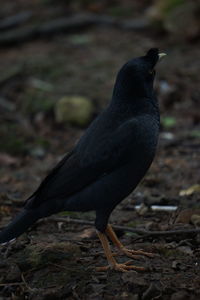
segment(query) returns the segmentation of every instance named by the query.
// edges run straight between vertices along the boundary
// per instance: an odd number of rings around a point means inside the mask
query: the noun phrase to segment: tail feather
[[[39,218],[37,211],[33,210],[29,210],[23,209],[14,219],[7,227],[0,232],[0,244],[3,244],[9,242],[13,240],[19,236],[27,230],[30,226],[36,222]]]

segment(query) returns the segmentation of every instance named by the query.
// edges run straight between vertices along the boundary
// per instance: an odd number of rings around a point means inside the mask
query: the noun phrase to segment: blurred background
[[[200,113],[199,106],[200,102],[199,81],[200,60],[199,53],[199,39],[200,25],[198,16],[200,8],[199,1],[172,0],[138,1],[103,0],[99,1],[82,0],[72,1],[37,0],[31,1],[16,0],[1,3],[0,22],[0,62],[1,66],[0,83],[0,114],[1,126],[0,161],[3,168],[1,179],[6,186],[13,174],[12,169],[28,166],[25,177],[33,177],[30,186],[26,184],[26,189],[32,189],[37,180],[34,169],[39,163],[39,177],[46,171],[55,159],[71,148],[74,143],[88,125],[107,103],[110,99],[117,71],[130,58],[143,55],[150,47],[156,47],[169,55],[157,66],[157,79],[155,85],[161,107],[162,123],[162,131],[168,133],[163,135],[166,141],[171,142],[181,138],[200,138]],[[21,191],[12,184],[8,191],[25,192],[23,187]],[[5,167],[12,170],[5,171]]]
[[[200,187],[199,183],[200,167],[200,91],[199,87],[200,61],[200,18],[200,1],[176,0],[134,0],[67,0],[16,0],[14,1],[1,1],[0,20],[0,178],[0,205],[1,225],[6,224],[22,205],[24,199],[31,194],[46,174],[74,144],[97,114],[106,106],[110,99],[117,71],[128,60],[134,57],[144,55],[149,48],[157,47],[168,56],[157,65],[157,73],[155,87],[159,100],[161,112],[161,129],[158,153],[151,170],[135,193],[119,209],[126,207],[126,211],[136,203],[166,204],[186,208],[200,208]],[[131,218],[125,216],[120,222],[130,225]],[[118,221],[117,211],[113,218]]]

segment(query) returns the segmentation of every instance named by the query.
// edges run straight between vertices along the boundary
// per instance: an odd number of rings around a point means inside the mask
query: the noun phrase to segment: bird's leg
[[[106,271],[109,269],[113,269],[117,271],[126,272],[130,270],[143,271],[145,270],[145,268],[136,266],[130,265],[130,261],[123,263],[117,263],[113,256],[113,255],[110,248],[109,242],[105,234],[98,231],[97,232],[98,236],[102,244],[106,257],[108,261],[108,266],[100,267],[96,268],[97,271]]]
[[[141,256],[154,257],[154,254],[146,252],[145,252],[142,250],[130,250],[125,247],[119,240],[116,235],[110,224],[108,224],[106,229],[106,233],[109,237],[115,246],[117,247],[119,251],[123,253],[127,256],[132,258],[137,259]]]

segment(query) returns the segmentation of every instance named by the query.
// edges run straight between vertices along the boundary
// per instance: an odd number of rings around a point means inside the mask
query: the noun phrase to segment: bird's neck
[[[152,97],[153,93],[153,81],[148,81],[144,79],[141,75],[137,74],[134,79],[131,77],[124,76],[124,72],[120,71],[117,76],[113,91],[113,99],[120,99],[124,101],[128,101],[131,99],[144,98],[148,98]]]
[[[126,80],[122,77],[123,78],[117,78],[113,91],[112,99],[110,105],[111,110],[116,110],[122,113],[129,111],[131,115],[146,114],[144,113],[150,114],[159,115],[159,111],[158,104],[153,88],[153,83],[145,83],[144,80],[140,80],[140,78],[136,81],[131,83]],[[117,76],[120,77],[120,74]]]
[[[125,113],[128,114],[128,111],[131,116],[135,115],[134,116],[142,114],[149,114],[154,115],[159,117],[159,109],[158,102],[155,95],[154,94],[152,90],[152,94],[148,96],[140,96],[135,97],[134,95],[128,95],[126,98],[124,94],[123,93],[123,97],[118,96],[114,95],[113,96],[109,106],[112,111],[121,114]]]

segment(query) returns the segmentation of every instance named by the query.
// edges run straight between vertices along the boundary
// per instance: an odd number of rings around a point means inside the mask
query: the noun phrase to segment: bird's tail
[[[26,231],[26,229],[27,229],[39,219],[39,214],[38,216],[37,210],[31,210],[23,209],[14,219],[7,227],[0,232],[0,244],[3,244],[8,242],[16,238]]]

